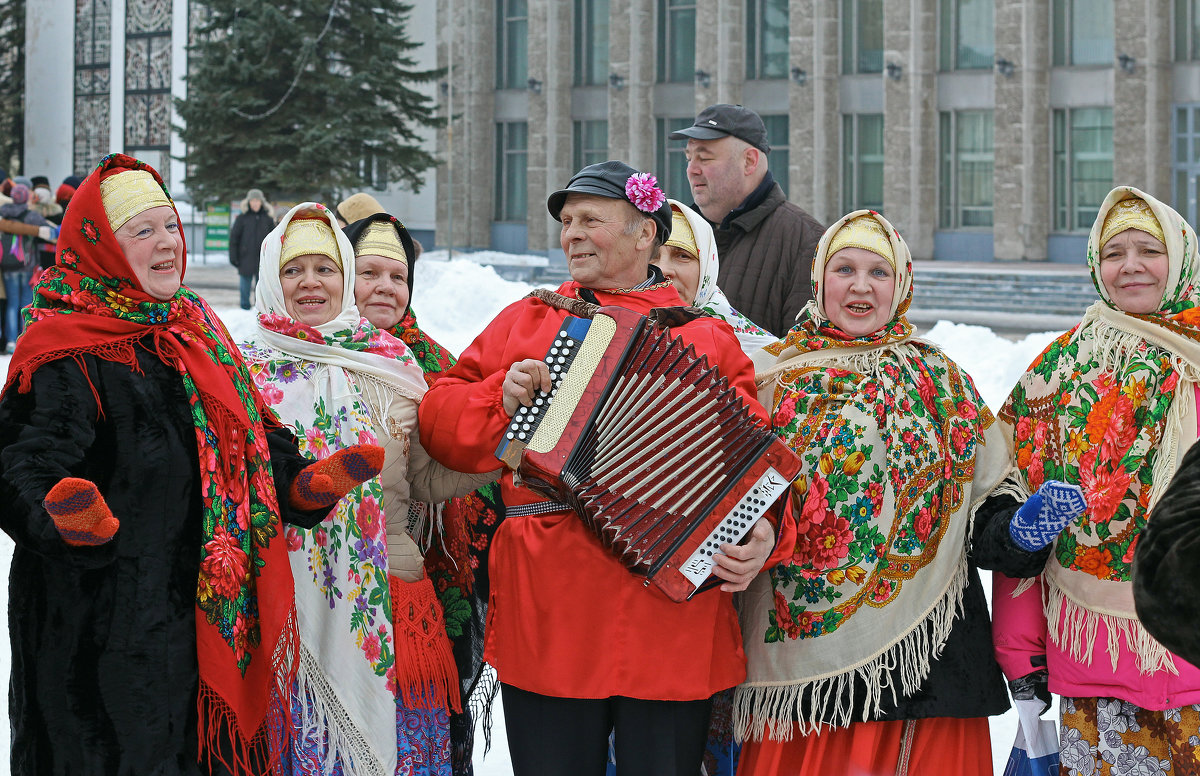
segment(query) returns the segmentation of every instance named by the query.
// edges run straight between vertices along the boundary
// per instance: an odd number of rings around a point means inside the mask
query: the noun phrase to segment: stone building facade
[[[711,102],[743,103],[764,115],[772,141],[771,168],[792,200],[826,223],[856,206],[878,207],[901,229],[917,258],[1083,262],[1086,231],[1102,198],[1114,183],[1130,183],[1171,202],[1195,224],[1200,170],[1200,7],[1194,0],[526,0],[428,0],[436,3],[438,64],[450,68],[440,92],[450,123],[439,135],[437,244],[556,254],[558,228],[542,204],[583,163],[614,157],[657,174],[669,194],[689,202],[681,146],[665,137]]]

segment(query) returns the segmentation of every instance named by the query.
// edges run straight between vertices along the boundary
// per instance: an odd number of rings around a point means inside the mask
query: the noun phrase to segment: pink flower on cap
[[[657,180],[654,175],[647,173],[635,173],[628,178],[625,184],[625,194],[629,201],[640,211],[647,213],[652,213],[658,210],[666,201],[665,194],[656,186]]]

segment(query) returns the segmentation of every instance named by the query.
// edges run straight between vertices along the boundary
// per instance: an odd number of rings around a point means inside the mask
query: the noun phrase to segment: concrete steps
[[[1086,267],[1073,265],[1019,265],[1011,263],[948,263],[914,261],[914,305],[909,317],[917,321],[932,321],[945,318],[960,322],[985,324],[1004,329],[1025,330],[1048,330],[1065,329],[1077,323],[1085,309],[1098,298]]]

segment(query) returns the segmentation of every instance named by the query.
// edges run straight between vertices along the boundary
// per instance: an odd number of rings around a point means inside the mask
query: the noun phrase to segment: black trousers
[[[547,696],[529,692],[504,684],[502,688],[503,709],[514,776],[605,776],[610,732],[614,734],[617,776],[695,776],[700,773],[711,711],[711,700],[685,701],[659,701],[617,697],[602,699],[578,699]]]

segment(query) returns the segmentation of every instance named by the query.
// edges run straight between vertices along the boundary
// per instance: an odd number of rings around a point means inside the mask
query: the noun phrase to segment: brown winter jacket
[[[714,230],[720,265],[717,283],[734,308],[756,323],[781,337],[791,329],[799,312],[811,297],[811,264],[824,227],[812,216],[787,200],[778,184],[773,183],[765,197],[758,205],[732,217]]]

